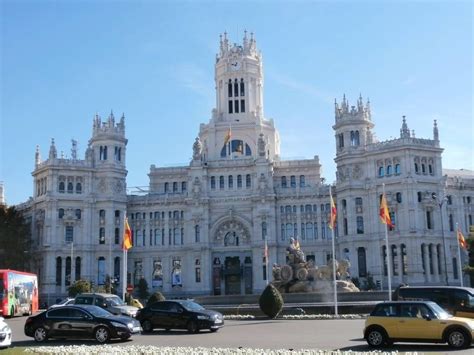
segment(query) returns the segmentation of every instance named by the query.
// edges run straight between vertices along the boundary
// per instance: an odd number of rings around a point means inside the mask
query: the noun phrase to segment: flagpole
[[[123,300],[126,301],[125,296],[126,292],[127,266],[127,250],[124,249],[123,252],[123,263],[122,280],[122,290]]]
[[[458,270],[461,282],[461,287],[463,287],[463,279],[461,261],[460,243],[459,238],[459,227],[457,222],[456,224],[456,238],[457,242],[458,258]]]
[[[265,236],[264,242],[265,244],[264,248],[265,252],[265,256],[266,274],[266,284],[268,287],[269,281],[269,266],[268,259],[269,255],[268,251],[267,236],[266,234]]]
[[[391,276],[391,269],[390,271],[391,265],[391,258],[388,241],[388,226],[386,222],[385,225],[385,242],[386,246],[387,262],[387,269],[388,283],[389,301],[392,301],[392,295]],[[385,200],[385,185],[383,182],[382,186],[383,190],[383,197]]]
[[[337,291],[336,270],[335,248],[335,241],[334,228],[335,220],[333,225],[331,229],[332,241],[332,249],[333,271],[333,282],[334,300],[335,316],[338,316],[338,308]],[[330,200],[331,211],[330,212],[330,225],[332,222],[332,213],[333,215],[332,207],[333,203],[331,186],[329,186]]]

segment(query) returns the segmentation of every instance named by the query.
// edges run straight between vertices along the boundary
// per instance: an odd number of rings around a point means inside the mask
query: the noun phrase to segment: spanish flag
[[[228,143],[230,141],[231,137],[231,129],[229,126],[229,128],[224,139],[224,145]]]
[[[123,250],[127,251],[128,250],[133,246],[132,233],[131,229],[128,223],[128,218],[125,218],[124,229],[123,242],[122,246]]]
[[[380,219],[383,224],[385,224],[391,228],[395,227],[394,226],[392,223],[388,208],[387,203],[385,196],[385,194],[382,194],[381,200],[379,213]]]
[[[468,249],[468,245],[466,240],[458,226],[457,231],[457,237],[459,245],[463,248],[467,250]]]
[[[333,199],[332,195],[330,195],[330,213],[329,228],[333,230],[334,230],[336,222],[337,215],[337,211],[335,203]]]

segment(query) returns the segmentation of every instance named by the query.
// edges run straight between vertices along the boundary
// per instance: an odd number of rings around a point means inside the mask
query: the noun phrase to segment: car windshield
[[[205,308],[198,304],[194,302],[190,301],[186,301],[181,303],[184,308],[189,311],[200,311],[205,309]]]
[[[436,303],[432,302],[430,302],[429,305],[431,309],[439,319],[446,319],[450,317],[452,317],[452,315],[447,312]]]
[[[108,317],[112,316],[112,314],[106,310],[103,309],[97,306],[89,306],[88,308],[87,306],[87,311],[88,311],[93,315],[97,317]]]
[[[118,296],[114,296],[112,297],[108,297],[107,300],[108,303],[113,306],[121,306],[126,305]]]

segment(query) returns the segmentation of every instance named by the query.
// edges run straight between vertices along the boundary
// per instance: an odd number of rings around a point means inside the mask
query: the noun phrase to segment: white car
[[[0,317],[0,349],[9,347],[11,345],[12,339],[12,334],[11,329],[6,322],[5,322],[3,317]]]
[[[66,298],[60,302],[49,307],[49,309],[60,307],[68,305],[70,305],[74,304],[75,299],[73,298]]]

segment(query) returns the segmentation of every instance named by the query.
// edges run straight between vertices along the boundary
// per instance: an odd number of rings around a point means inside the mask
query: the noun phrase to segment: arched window
[[[77,194],[81,194],[82,192],[82,184],[80,183],[76,183],[76,192]]]
[[[454,224],[453,215],[451,214],[449,214],[449,229],[450,231],[454,231]]]
[[[183,192],[187,191],[187,184],[186,182],[182,182],[181,185],[181,191]]]
[[[344,146],[344,137],[343,133],[340,133],[338,136],[338,144],[339,148],[343,148]]]
[[[230,175],[228,177],[228,188],[231,189],[233,188],[233,177],[234,176]]]
[[[360,144],[359,131],[357,131],[359,130],[355,131],[355,146],[359,146]]]
[[[80,280],[81,278],[81,257],[76,257],[75,262],[75,280]]]
[[[348,223],[347,218],[344,218],[343,221],[343,227],[344,235],[348,235]]]
[[[237,175],[237,186],[238,188],[242,188],[242,177],[241,175]]]
[[[232,92],[233,94],[232,87],[232,81],[233,80],[229,79],[228,86],[228,97],[232,97]],[[230,100],[229,102],[231,102]],[[229,113],[231,113],[230,111]]]
[[[213,176],[211,176],[211,189],[215,189],[216,188],[216,184],[215,177]]]
[[[72,181],[71,183],[70,181],[67,185],[67,192],[71,194],[72,194],[74,189]]]
[[[114,260],[114,276],[116,280],[120,278],[121,268],[121,262],[120,257],[115,257]]]
[[[76,209],[75,212],[76,219],[80,220],[81,218],[81,211],[80,209]]]
[[[400,165],[398,162],[395,166],[395,175],[397,175],[401,173],[401,170]]]
[[[177,182],[173,182],[173,191],[174,193],[178,192],[178,184]]]
[[[361,247],[360,246],[357,250],[358,260],[358,265],[359,277],[365,277],[367,276],[367,272],[366,253],[365,248]]]
[[[166,182],[164,184],[164,192],[167,193],[169,189],[169,184],[170,183]]]
[[[425,174],[426,174],[426,168],[425,164],[422,164],[422,173]]]
[[[245,95],[245,91],[244,80],[245,79],[241,78],[240,87],[240,96],[244,96]]]
[[[398,203],[401,203],[402,201],[402,194],[401,192],[397,192],[396,195],[396,199]]]
[[[104,146],[103,149],[103,160],[107,160],[107,146]]]
[[[402,259],[402,264],[401,266],[402,274],[407,276],[408,266],[406,244],[401,244],[400,246]],[[440,273],[441,275],[441,270]]]
[[[433,168],[431,164],[428,165],[428,170],[430,175],[433,175]]]
[[[200,242],[200,227],[199,225],[195,225],[194,229],[195,231],[195,242],[198,243]]]
[[[65,268],[65,286],[70,286],[72,279],[71,281],[72,275],[71,276],[72,266],[72,261],[70,256],[68,257],[66,257]]]
[[[220,189],[224,189],[224,176],[220,176],[219,179],[219,187]]]
[[[246,188],[250,188],[251,186],[251,176],[252,175],[248,174],[246,176]]]
[[[106,267],[105,257],[102,257],[102,256],[98,258],[98,272],[97,276],[98,276],[97,280],[97,284],[100,285],[105,285]]]
[[[282,188],[286,188],[287,187],[287,183],[286,176],[282,176],[281,179],[281,186]]]
[[[304,175],[300,175],[299,181],[300,187],[304,187],[305,185],[305,177]]]
[[[267,224],[264,220],[264,222],[262,222],[262,238],[263,240],[266,239],[267,235]]]
[[[234,95],[236,98],[239,94],[238,85],[238,81],[236,78],[234,81]]]
[[[392,173],[392,165],[388,165],[386,169],[386,173],[387,175],[391,175]]]
[[[59,184],[59,191],[60,193],[64,193],[65,191],[65,183],[62,181],[60,181]]]
[[[364,224],[363,217],[361,216],[357,216],[356,220],[357,224],[357,234],[363,234],[364,232]]]
[[[383,177],[384,175],[384,167],[382,166],[381,165],[378,169],[378,175],[379,177]]]
[[[56,260],[56,284],[57,286],[61,286],[62,282],[62,259],[61,257],[57,257]]]
[[[64,209],[62,208],[61,207],[58,211],[58,218],[61,219],[64,217]]]
[[[291,188],[296,188],[296,177],[292,175],[291,177],[290,175],[290,182]]]
[[[419,168],[418,163],[415,163],[415,173],[418,174],[419,172]]]
[[[120,242],[120,230],[119,228],[115,228],[114,233],[114,242],[117,246]]]
[[[313,223],[309,222],[307,223],[306,224],[306,236],[308,240],[312,240],[314,237],[313,227]]]
[[[99,244],[105,244],[105,229],[104,227],[100,227],[99,232]]]

